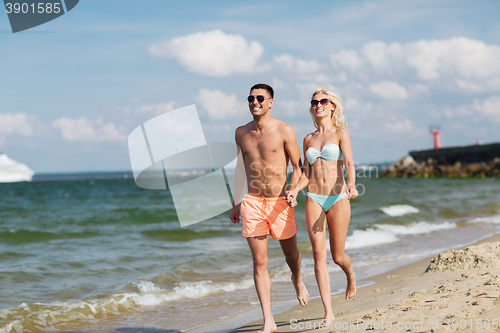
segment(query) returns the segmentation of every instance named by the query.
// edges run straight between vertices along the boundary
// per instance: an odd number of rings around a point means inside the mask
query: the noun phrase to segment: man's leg
[[[248,243],[252,253],[253,261],[254,280],[263,315],[264,321],[261,333],[268,333],[276,331],[277,329],[272,313],[271,302],[271,281],[268,269],[268,235],[260,236],[247,238]]]
[[[301,305],[304,306],[308,304],[309,295],[305,286],[302,281],[300,276],[301,256],[300,252],[298,250],[296,242],[296,234],[294,236],[288,239],[284,240],[280,240],[280,244],[286,259],[286,261],[291,270],[292,274],[292,282],[296,291],[298,300]]]

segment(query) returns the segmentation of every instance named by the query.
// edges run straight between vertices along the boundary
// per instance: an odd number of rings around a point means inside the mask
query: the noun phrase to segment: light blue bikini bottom
[[[319,204],[323,209],[326,212],[337,202],[348,195],[345,192],[339,195],[326,196],[307,192],[307,196],[308,196]]]

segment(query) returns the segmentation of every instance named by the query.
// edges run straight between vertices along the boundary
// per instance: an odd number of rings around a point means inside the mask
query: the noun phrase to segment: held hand
[[[288,205],[292,208],[296,206],[297,204],[296,197],[297,199],[297,194],[298,194],[296,190],[290,190],[285,192],[285,198],[287,202]]]
[[[354,187],[356,186],[349,186],[346,192],[347,194],[348,199],[351,200],[357,197],[359,193],[358,194],[358,190]]]
[[[230,215],[230,219],[234,224],[239,223],[240,223],[240,210],[238,206],[239,205],[234,205],[232,209]]]

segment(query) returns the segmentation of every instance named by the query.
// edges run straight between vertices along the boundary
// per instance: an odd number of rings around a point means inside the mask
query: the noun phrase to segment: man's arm
[[[282,132],[284,141],[284,145],[285,151],[288,156],[293,169],[292,174],[290,180],[290,187],[295,187],[302,175],[301,167],[302,167],[300,156],[300,151],[295,134],[291,126],[284,124]],[[288,190],[285,194],[288,204],[293,208],[296,204],[296,193],[294,198],[291,198],[291,203],[289,199],[290,197]]]
[[[237,164],[234,173],[233,203],[233,207],[230,214],[230,218],[233,223],[240,223],[240,213],[239,204],[243,194],[246,182],[246,174],[244,158],[240,144],[242,135],[242,129],[238,128],[235,132],[235,140],[237,148]]]
[[[293,207],[297,205],[296,199],[299,191],[308,186],[309,180],[310,165],[307,159],[306,154],[306,150],[311,135],[310,134],[305,137],[303,141],[304,163],[302,170],[301,176],[296,184],[291,183],[290,189],[287,193],[287,203]]]

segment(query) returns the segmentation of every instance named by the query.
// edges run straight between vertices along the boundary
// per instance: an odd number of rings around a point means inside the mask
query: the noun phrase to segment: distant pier
[[[436,160],[438,164],[451,165],[457,162],[464,163],[471,163],[488,162],[500,156],[500,143],[494,143],[492,144],[477,145],[465,146],[461,146],[428,150],[412,151],[408,154],[418,163],[426,161],[430,158]]]
[[[500,142],[491,144],[453,147],[418,151],[411,151],[408,156],[402,158],[382,171],[379,176],[386,177],[458,177],[462,178],[475,177],[500,177]]]

